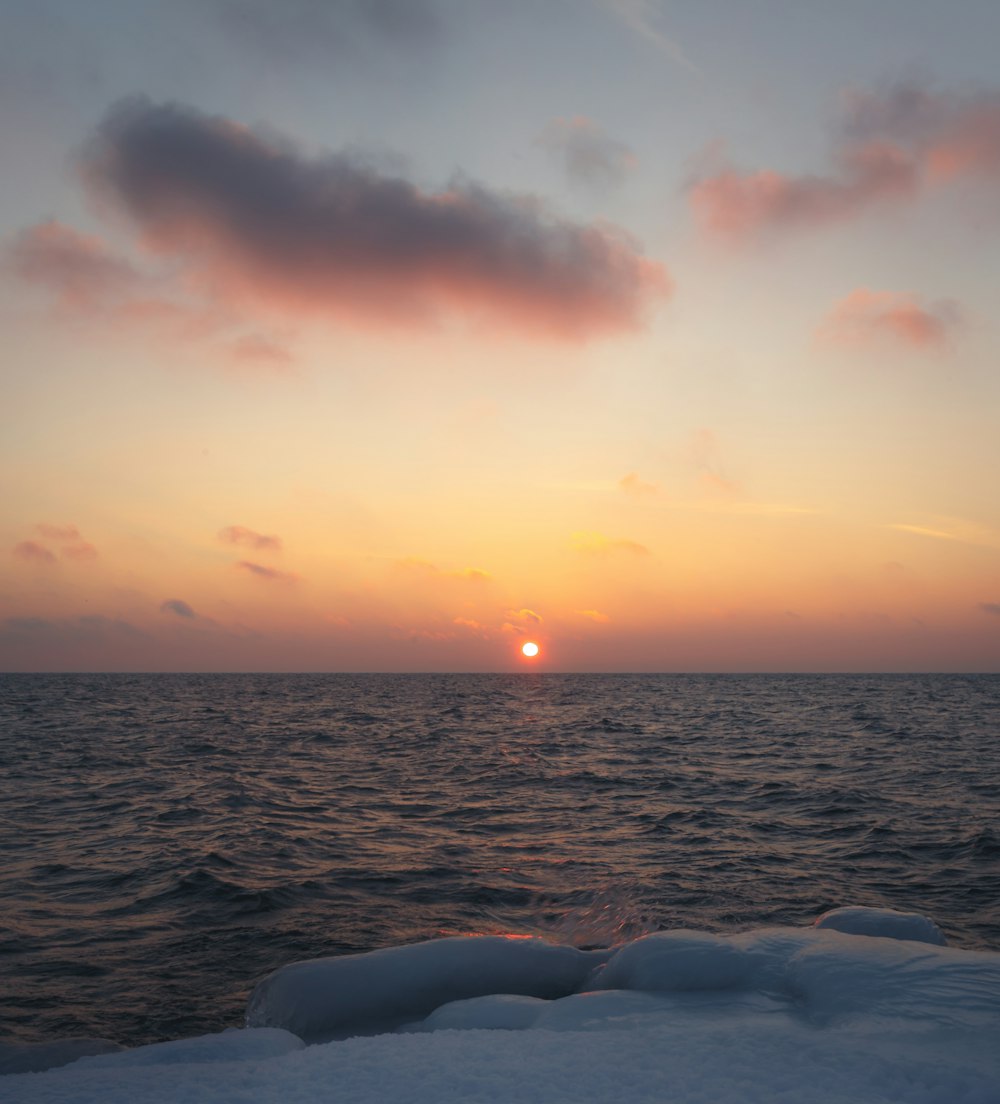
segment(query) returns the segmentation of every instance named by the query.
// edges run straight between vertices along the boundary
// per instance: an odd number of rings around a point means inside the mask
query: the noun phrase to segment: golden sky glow
[[[0,664],[16,670],[524,670],[523,642],[539,637],[544,670],[996,670],[1000,661],[1000,384],[995,292],[999,277],[1000,92],[993,54],[1000,14],[986,6],[886,3],[861,30],[833,4],[791,23],[763,5],[648,4],[646,34],[620,3],[491,6],[412,0],[419,18],[376,21],[364,5],[323,7],[308,36],[283,5],[255,1],[235,23],[230,5],[51,4],[14,12],[0,50],[8,87],[0,117],[10,179],[0,210],[4,397],[0,460]]]

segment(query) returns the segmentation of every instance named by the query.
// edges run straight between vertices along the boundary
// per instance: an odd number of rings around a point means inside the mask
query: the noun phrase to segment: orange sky
[[[172,10],[141,2],[125,15],[103,0],[83,14],[67,0],[52,0],[47,17],[19,10],[2,49],[9,89],[0,117],[13,186],[0,203],[4,344],[0,495],[0,659],[3,670],[577,670],[595,671],[997,670],[1000,663],[1000,386],[995,297],[999,268],[1000,92],[992,66],[1000,13],[969,2],[947,12],[888,2],[861,37],[848,13],[817,8],[812,22],[787,22],[762,3],[711,15],[697,5],[459,6],[419,0],[406,20],[376,22],[365,7],[318,9],[308,29],[281,6],[254,0],[237,28],[222,3]],[[519,652],[527,638],[543,649],[530,663]]]

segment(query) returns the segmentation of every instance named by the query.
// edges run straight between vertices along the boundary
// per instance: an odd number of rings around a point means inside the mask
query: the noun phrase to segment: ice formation
[[[444,940],[286,967],[259,984],[250,1001],[249,1019],[256,1027],[79,1060],[48,1072],[7,1077],[2,1090],[15,1104],[132,1104],[195,1099],[215,1104],[252,1100],[257,1104],[352,1100],[356,1104],[457,1104],[461,1102],[685,1104],[1000,1104],[1000,954],[943,947],[932,924],[877,910],[838,910],[810,928],[770,928],[725,936],[686,931],[659,932],[606,952],[589,954],[532,940],[476,937]],[[341,1039],[305,1047],[298,1036],[330,1034]],[[371,1035],[377,1024],[393,1024],[395,1029]]]

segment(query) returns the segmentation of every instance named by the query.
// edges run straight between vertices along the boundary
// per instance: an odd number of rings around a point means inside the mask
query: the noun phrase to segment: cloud
[[[432,562],[416,557],[408,557],[394,561],[395,566],[404,570],[413,571],[432,577],[458,580],[475,583],[484,583],[492,580],[492,576],[489,572],[476,568],[466,568],[454,570],[443,570]]]
[[[659,25],[662,20],[662,14],[654,0],[598,0],[599,4],[617,18],[633,32],[673,61],[697,73],[697,68],[687,57],[676,40],[665,33]]]
[[[954,541],[962,539],[955,534],[947,531],[927,527],[908,524],[894,523],[887,527],[899,531],[943,540]]]
[[[299,580],[299,576],[289,572],[285,572],[249,561],[243,560],[236,564],[237,568],[245,571],[258,578],[269,581],[282,582],[295,582]]]
[[[52,564],[56,562],[56,555],[36,541],[27,540],[18,543],[13,549],[14,556],[27,562],[32,562],[40,564]]]
[[[624,143],[606,134],[598,125],[588,118],[578,116],[569,119],[559,118],[552,120],[541,134],[538,142],[559,159],[572,182],[597,191],[608,191],[621,184],[636,163],[635,156]]]
[[[193,608],[185,601],[178,599],[170,599],[163,602],[160,607],[160,611],[164,613],[170,613],[182,618],[189,619],[195,619],[197,616]]]
[[[1000,617],[1000,603],[984,602],[979,604],[978,608],[983,612],[991,615]]]
[[[142,285],[145,280],[130,263],[112,252],[98,238],[82,234],[53,220],[23,230],[15,237],[7,252],[7,259],[16,274],[25,281],[43,286],[54,295],[61,305],[77,310],[86,311],[116,303]]]
[[[530,608],[508,609],[505,614],[506,620],[502,623],[501,628],[502,633],[524,636],[532,632],[542,624],[543,620],[542,616]]]
[[[596,623],[603,624],[610,622],[611,618],[607,615],[595,609],[587,610],[576,610],[577,615],[583,617]]]
[[[617,538],[610,538],[598,532],[581,532],[573,533],[573,545],[577,550],[588,554],[604,556],[620,552],[640,556],[650,555],[650,550],[645,546],[632,540]]]
[[[134,221],[147,245],[164,256],[183,260],[202,285],[231,303],[265,304],[284,312],[311,313],[373,323],[426,322],[446,313],[503,323],[519,330],[566,338],[580,338],[638,327],[647,305],[669,294],[669,280],[662,265],[643,258],[629,238],[606,226],[578,224],[552,216],[536,198],[510,195],[457,178],[446,191],[429,194],[403,178],[383,173],[346,152],[309,159],[286,140],[175,104],[156,105],[141,97],[121,102],[110,112],[82,158],[85,178],[107,207],[123,211]]]
[[[257,334],[246,334],[232,341],[229,346],[230,353],[234,361],[243,364],[268,366],[280,370],[293,363],[295,358],[285,346],[263,335]]]
[[[90,561],[98,558],[98,551],[94,545],[86,541],[81,541],[65,546],[62,550],[62,556],[78,561]]]
[[[845,97],[846,110],[833,151],[833,168],[825,174],[787,174],[768,169],[744,173],[725,161],[704,172],[691,184],[689,196],[693,211],[705,230],[725,240],[744,241],[771,233],[815,228],[856,218],[877,205],[906,202],[963,179],[982,179],[994,182],[1000,177],[1000,92],[960,95],[907,83],[884,91],[853,91]]]
[[[712,175],[698,180],[690,187],[689,198],[694,212],[703,229],[719,239],[738,243],[769,232],[818,227],[850,219],[879,202],[912,198],[919,188],[918,170],[911,157],[891,145],[870,144],[843,152],[838,159],[838,168],[829,176],[789,176],[769,169],[746,174],[727,164]]]
[[[638,498],[654,496],[660,493],[659,485],[642,481],[636,472],[630,472],[619,480],[618,485],[619,489],[627,495]]]
[[[34,527],[39,534],[47,539],[58,541],[78,541],[82,539],[80,532],[76,525],[71,524],[63,525],[55,525],[47,523],[39,523]]]
[[[857,288],[836,305],[819,328],[818,334],[823,340],[844,344],[864,344],[888,341],[919,349],[938,349],[944,346],[961,317],[955,303],[945,301],[924,306],[914,294]]]
[[[218,539],[225,543],[251,548],[260,551],[279,551],[283,548],[281,539],[275,535],[264,535],[240,525],[234,525],[223,528],[218,535]]]
[[[543,617],[536,612],[528,608],[522,608],[518,610],[508,610],[504,616],[512,621],[526,622],[535,625],[541,625],[543,621]]]
[[[734,495],[739,493],[740,485],[725,474],[720,457],[722,451],[715,433],[710,429],[702,427],[693,434],[688,445],[691,459],[698,473],[698,481],[702,489],[713,494]]]

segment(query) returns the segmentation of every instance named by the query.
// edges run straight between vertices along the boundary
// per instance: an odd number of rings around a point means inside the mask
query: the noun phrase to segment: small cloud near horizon
[[[265,535],[241,525],[232,525],[219,530],[218,539],[224,543],[250,548],[260,551],[281,551],[283,544],[281,538],[276,535]]]
[[[642,481],[636,472],[630,472],[619,480],[618,486],[621,491],[629,496],[638,498],[655,496],[660,493],[661,488],[658,484]]]
[[[58,558],[51,551],[36,541],[26,540],[15,545],[12,551],[14,556],[27,562],[32,562],[42,564],[54,564]]]
[[[164,613],[171,613],[179,617],[187,619],[195,619],[197,615],[192,607],[185,601],[178,599],[170,599],[163,602],[160,607],[160,611]]]
[[[632,540],[621,538],[611,538],[601,533],[593,531],[579,531],[573,534],[572,540],[573,546],[576,550],[589,555],[605,556],[620,552],[638,556],[646,556],[650,554],[649,548]]]
[[[238,570],[244,571],[262,580],[289,583],[299,581],[300,577],[294,573],[282,571],[246,560],[242,560],[235,565]]]

